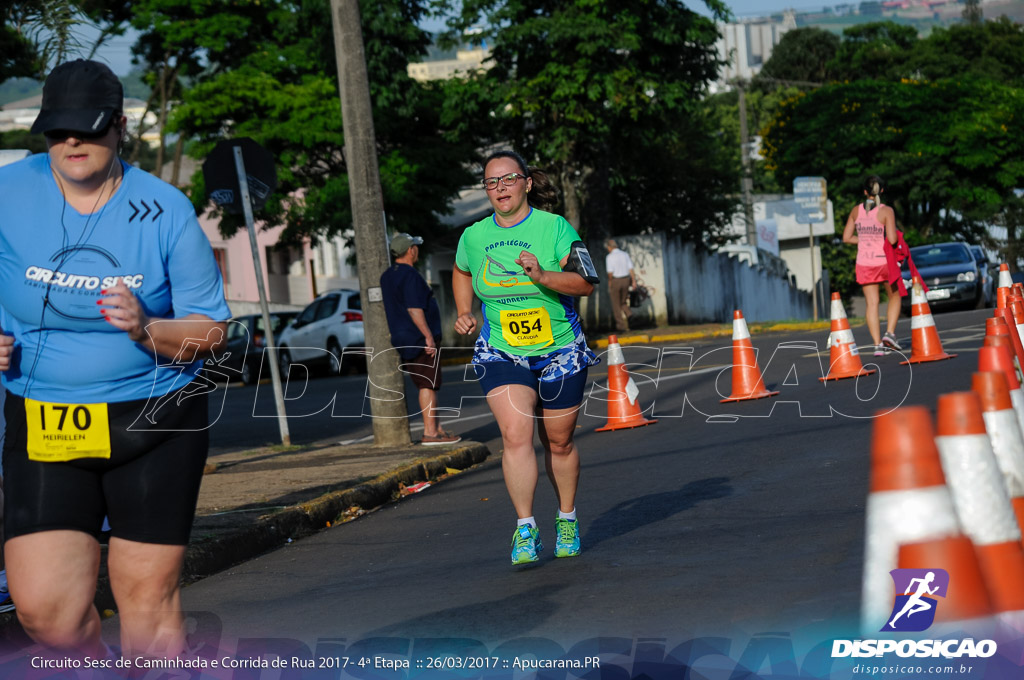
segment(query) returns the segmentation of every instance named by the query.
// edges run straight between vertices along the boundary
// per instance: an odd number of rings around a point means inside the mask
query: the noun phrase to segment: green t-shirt
[[[574,298],[535,284],[515,261],[523,250],[531,252],[544,270],[561,271],[560,260],[570,253],[572,243],[580,240],[578,234],[563,217],[532,208],[530,214],[522,221],[510,227],[499,227],[492,215],[466,228],[460,239],[456,255],[456,265],[463,271],[471,274],[475,293],[483,303],[484,321],[481,334],[493,347],[520,356],[541,355],[572,344],[582,332]]]

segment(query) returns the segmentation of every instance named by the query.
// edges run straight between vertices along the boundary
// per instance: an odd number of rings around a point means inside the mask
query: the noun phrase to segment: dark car
[[[974,308],[984,304],[984,298],[981,279],[975,259],[968,245],[961,242],[941,243],[910,248],[911,256],[924,282],[928,288],[927,299],[931,309],[955,308]],[[908,265],[904,263],[903,272],[904,283],[910,290],[911,278]],[[903,298],[904,309],[908,310],[911,303],[911,294]]]
[[[226,351],[231,353],[221,364],[225,367],[237,371],[243,383],[250,384],[258,380],[261,374],[265,377],[269,377],[269,371],[261,364],[261,360],[265,360],[266,339],[262,314],[251,314],[233,318],[229,324]],[[276,341],[282,330],[297,316],[298,312],[270,312],[273,335]]]
[[[983,247],[976,245],[969,246],[976,263],[981,281],[982,293],[984,300],[984,305],[988,307],[994,306],[996,301],[997,275],[987,254]]]

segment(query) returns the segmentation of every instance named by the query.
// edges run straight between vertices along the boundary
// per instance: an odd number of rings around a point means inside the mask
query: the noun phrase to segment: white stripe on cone
[[[893,584],[889,572],[897,567],[898,548],[900,544],[954,536],[961,533],[950,492],[944,484],[930,487],[907,490],[872,492],[868,497],[865,510],[866,520],[865,554],[861,620],[862,633],[867,636],[876,634],[888,620],[893,601]]]
[[[1024,388],[1010,389],[1011,403],[1018,419],[1018,424],[1024,433]]]
[[[639,392],[637,387],[631,376],[628,379],[625,390],[628,399],[631,405],[635,405]]]
[[[1007,287],[1012,288],[1013,284],[1012,277],[1011,273],[1007,270],[1003,270],[1001,269],[999,273],[998,284],[998,288]]]
[[[847,318],[845,312],[841,299],[833,299],[831,302],[831,319],[834,320],[841,318]]]
[[[986,411],[980,415],[985,419],[985,429],[992,444],[992,450],[996,457],[996,461],[1002,473],[1007,495],[1011,498],[1018,498],[1024,495],[1024,437],[1021,433],[1020,425],[1017,421],[1017,415],[1012,408],[999,411]]]
[[[611,343],[608,347],[606,358],[608,365],[619,365],[624,364],[624,356],[621,347],[618,343]]]
[[[977,545],[983,546],[1010,541],[1020,541],[1021,535],[990,441],[987,434],[937,435],[936,441],[949,489],[964,533]]]
[[[917,314],[912,316],[911,323],[911,330],[917,330],[935,326],[933,315],[929,314]]]
[[[750,334],[744,318],[733,319],[733,340],[750,339]]]

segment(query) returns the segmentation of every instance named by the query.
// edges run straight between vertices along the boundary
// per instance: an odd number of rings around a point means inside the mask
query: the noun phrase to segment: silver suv
[[[351,351],[352,348],[362,348],[364,344],[364,331],[360,295],[358,290],[339,289],[325,292],[308,305],[281,333],[278,339],[278,355],[282,378],[286,378],[290,367],[294,362],[309,365],[325,365],[329,374],[340,375],[344,366],[359,369],[365,366],[365,357],[360,353]]]

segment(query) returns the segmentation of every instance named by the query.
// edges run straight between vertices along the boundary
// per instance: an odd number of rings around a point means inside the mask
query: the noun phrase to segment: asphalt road
[[[935,315],[945,349],[960,354],[953,360],[901,367],[895,354],[876,360],[865,351],[864,364],[877,364],[878,373],[855,381],[819,382],[828,363],[824,332],[754,336],[766,384],[782,393],[773,399],[722,405],[718,400],[730,392],[730,344],[727,339],[681,347],[625,347],[626,360],[640,389],[640,403],[660,422],[642,429],[595,433],[605,418],[602,390],[605,365],[593,369],[594,391],[577,432],[583,463],[578,501],[584,554],[568,561],[551,558],[555,498],[543,476],[535,505],[546,550],[540,564],[517,568],[509,565],[508,546],[515,519],[502,482],[498,433],[473,384],[461,382],[462,368],[446,369],[441,406],[462,407],[446,427],[489,445],[494,456],[484,465],[346,525],[338,526],[185,588],[184,606],[195,613],[193,623],[223,646],[258,637],[268,649],[314,657],[338,653],[356,659],[375,654],[394,659],[426,658],[431,648],[497,655],[505,662],[526,650],[538,658],[570,650],[628,654],[634,665],[641,662],[647,642],[662,649],[671,642],[721,634],[726,656],[737,656],[751,645],[728,647],[733,639],[794,641],[797,630],[853,629],[859,609],[871,418],[878,411],[916,403],[933,409],[939,393],[969,389],[989,310]],[[272,402],[266,387],[228,389],[223,415],[212,431],[215,451],[274,440],[277,424],[242,417]],[[291,403],[311,413],[333,400],[334,414],[359,414],[361,377],[312,380],[303,397]],[[370,433],[366,417],[331,418],[328,408],[291,426],[295,441],[356,439]],[[394,678],[420,675],[384,667],[346,669],[339,677]],[[903,320],[898,335],[910,351],[909,322]],[[468,670],[436,677],[476,677]],[[858,342],[868,342],[865,329],[854,330]]]

